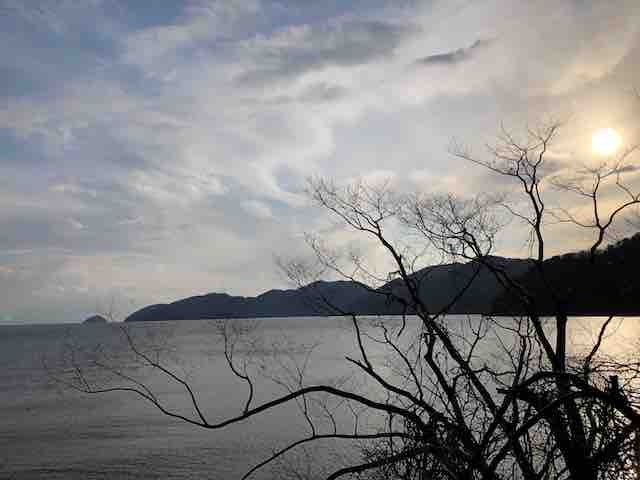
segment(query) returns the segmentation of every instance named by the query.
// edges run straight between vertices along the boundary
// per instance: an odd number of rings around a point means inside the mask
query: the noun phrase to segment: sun
[[[611,128],[604,128],[596,131],[592,136],[592,149],[594,153],[601,155],[612,155],[617,151],[621,143],[621,137],[616,131]]]

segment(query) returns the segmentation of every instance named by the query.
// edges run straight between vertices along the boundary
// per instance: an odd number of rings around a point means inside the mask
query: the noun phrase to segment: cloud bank
[[[21,2],[0,0],[0,54],[2,59],[0,123],[0,321],[76,321],[96,309],[96,304],[113,294],[121,297],[122,310],[208,291],[223,291],[251,295],[283,283],[273,264],[273,255],[300,251],[300,233],[324,224],[322,213],[310,207],[304,194],[305,178],[313,174],[344,179],[384,173],[400,185],[423,189],[436,182],[438,191],[486,189],[488,178],[448,154],[452,137],[478,147],[493,139],[501,121],[517,127],[548,115],[573,119],[557,150],[579,156],[591,130],[600,126],[613,126],[630,139],[637,124],[637,108],[629,101],[628,90],[638,85],[640,6],[635,0],[611,2],[564,2],[551,8],[527,1],[354,2],[348,10],[335,4],[246,0],[163,2],[154,3],[107,0]]]

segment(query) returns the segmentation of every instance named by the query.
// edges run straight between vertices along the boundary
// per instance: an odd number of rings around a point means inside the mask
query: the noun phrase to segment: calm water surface
[[[280,407],[267,415],[217,431],[202,430],[162,415],[138,397],[123,392],[90,396],[70,391],[53,382],[44,365],[53,366],[63,351],[91,349],[100,345],[115,363],[128,357],[118,324],[105,325],[46,325],[0,326],[0,478],[31,479],[169,478],[173,479],[238,478],[252,465],[289,440],[298,437],[305,427],[302,415],[295,405]],[[228,371],[214,321],[182,321],[131,325],[134,340],[157,354],[192,384],[209,422],[241,413],[246,396],[246,386]],[[301,319],[268,319],[259,322],[256,333],[261,346],[278,347],[279,357],[263,357],[265,377],[274,372],[282,379],[304,365],[306,383],[356,381],[351,368],[344,360],[344,355],[355,355],[352,332],[346,320],[334,318],[305,318]],[[630,318],[615,322],[613,333],[604,340],[603,348],[611,354],[620,355],[637,349],[640,330],[638,319]],[[170,408],[190,416],[193,412],[182,389],[157,374],[143,377]],[[591,344],[603,319],[571,319],[572,347],[577,351]],[[271,398],[284,390],[267,378],[256,379],[257,402]],[[334,459],[330,450],[308,452],[307,460]],[[277,478],[273,472],[266,471],[254,478]],[[340,418],[349,429],[350,418]],[[347,446],[341,449],[343,455],[351,454]],[[464,322],[460,317],[450,317],[453,322]]]

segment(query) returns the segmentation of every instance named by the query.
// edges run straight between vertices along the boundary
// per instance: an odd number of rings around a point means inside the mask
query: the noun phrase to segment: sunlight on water
[[[274,447],[299,435],[305,427],[300,411],[293,405],[277,409],[266,416],[219,431],[204,431],[167,418],[139,399],[126,394],[113,394],[90,397],[62,390],[50,382],[43,368],[42,358],[54,358],[61,347],[72,339],[80,344],[101,344],[114,354],[113,358],[126,358],[121,336],[116,325],[78,326],[22,326],[0,327],[0,473],[18,478],[104,478],[122,476],[129,478],[234,478],[247,470],[247,458],[260,459]],[[131,326],[135,338],[156,345],[164,345],[163,357],[187,377],[193,386],[208,418],[212,421],[240,413],[246,394],[246,386],[230,373],[224,361],[221,346],[215,335],[215,322],[184,321]],[[305,373],[306,383],[342,384],[358,392],[365,389],[372,395],[382,394],[353,375],[353,368],[344,359],[345,355],[358,356],[350,323],[342,319],[325,318],[321,319],[275,319],[261,321],[258,331],[262,349],[277,349],[281,353],[261,367],[265,377],[278,371],[280,375],[312,349]],[[640,335],[640,326],[636,318],[613,319],[601,349],[607,355],[620,357],[636,352]],[[597,339],[599,329],[605,318],[572,318],[569,330],[573,353],[587,352]],[[148,376],[145,380],[155,387],[167,404],[187,414],[193,414],[183,390],[160,376]],[[282,388],[266,378],[256,379],[257,401],[265,400],[283,392]],[[370,341],[371,357],[385,374],[394,376],[393,365],[385,363],[385,353]],[[448,321],[465,325],[466,317],[449,317]],[[346,413],[339,419],[348,429],[352,420]],[[367,418],[370,425],[376,425],[376,418]],[[410,328],[418,328],[414,320],[409,320]],[[342,454],[350,450],[341,444]],[[272,478],[266,472],[259,478]],[[388,325],[399,324],[395,318]]]
[[[640,339],[640,326],[639,319],[634,317],[616,317],[611,322],[607,328],[607,333],[603,336],[602,343],[602,352],[607,355],[614,356],[627,355],[637,351]],[[576,353],[581,353],[587,351],[594,345],[597,340],[600,329],[603,324],[607,319],[606,317],[580,317],[571,319],[570,334],[570,345]]]

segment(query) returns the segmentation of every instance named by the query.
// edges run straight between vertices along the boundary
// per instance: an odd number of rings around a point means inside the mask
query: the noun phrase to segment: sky
[[[240,0],[133,1],[117,0],[0,0],[0,323],[78,321],[115,303],[120,316],[142,306],[214,291],[248,296],[287,284],[274,264],[274,257],[303,252],[303,233],[325,228],[327,216],[309,203],[304,191],[308,176],[372,180],[388,177],[403,188],[467,193],[501,188],[501,181],[450,154],[452,140],[479,152],[494,140],[501,124],[518,129],[552,117],[567,122],[553,154],[571,164],[585,160],[592,131],[606,127],[616,129],[627,144],[636,138],[640,104],[632,92],[640,87],[640,3],[636,0],[538,2],[509,0],[382,1]],[[501,253],[524,256],[523,243],[505,241]],[[557,252],[575,247],[558,238]]]

